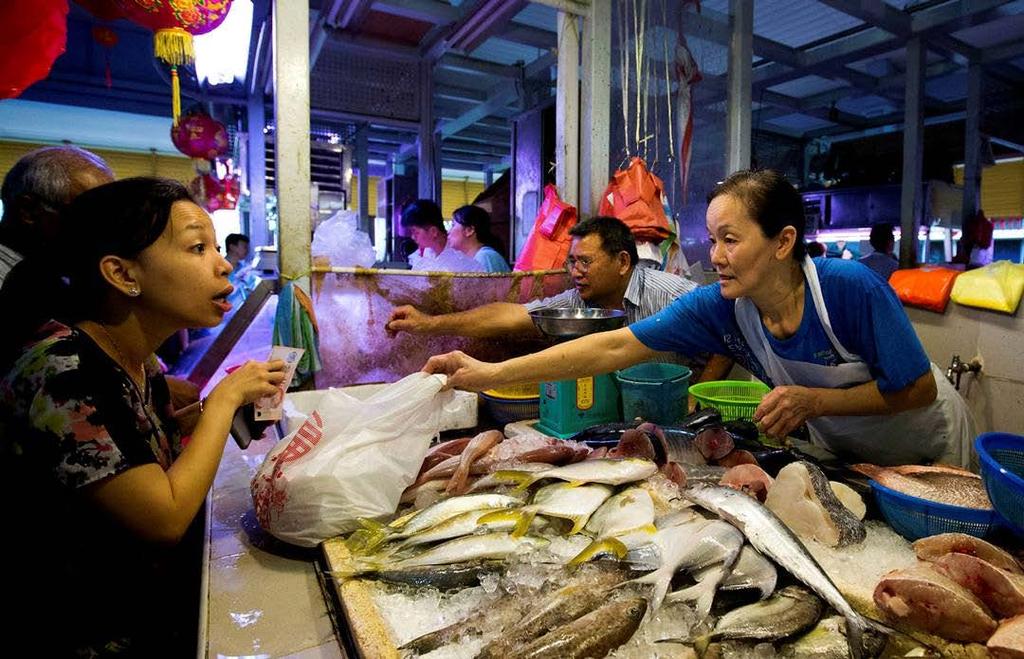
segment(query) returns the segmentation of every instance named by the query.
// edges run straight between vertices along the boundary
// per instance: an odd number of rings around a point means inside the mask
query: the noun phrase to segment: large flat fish
[[[1006,572],[977,557],[964,554],[950,553],[940,558],[932,564],[933,568],[959,584],[971,592],[1002,619],[1024,614],[1024,576]]]
[[[520,517],[513,535],[522,535],[528,530],[536,514],[570,520],[573,524],[570,535],[580,532],[594,513],[612,494],[613,490],[610,486],[599,484],[576,486],[570,483],[555,483],[541,488],[536,492],[531,503],[514,512]],[[506,517],[505,511],[481,517],[479,523],[489,523],[493,520],[499,520]]]
[[[884,486],[907,495],[927,500],[950,505],[991,511],[992,507],[983,484],[979,476],[967,471],[951,467],[910,465],[891,467],[882,467],[875,465],[863,463],[852,465],[854,470],[867,476]]]
[[[643,598],[635,597],[617,601],[613,601],[575,620],[553,630],[524,647],[503,655],[508,659],[581,659],[604,656],[630,639],[636,631],[645,616],[648,604]]]
[[[849,632],[851,658],[858,659],[863,656],[863,638],[865,630],[872,626],[872,622],[855,611],[821,567],[801,542],[777,516],[750,496],[729,488],[718,486],[685,488],[682,495],[687,499],[727,520],[741,530],[753,547],[808,586],[846,619]]]
[[[822,471],[808,462],[802,461],[788,465],[781,470],[767,494],[765,506],[779,517],[792,530],[800,537],[814,540],[831,547],[841,547],[862,542],[866,536],[866,530],[860,519],[840,502]]]
[[[927,561],[934,561],[949,553],[960,553],[975,556],[1001,569],[1018,574],[1024,574],[1020,565],[1014,557],[1004,550],[976,537],[960,533],[946,533],[919,539],[912,544],[917,557]]]
[[[997,630],[989,639],[986,647],[990,656],[994,659],[1024,659],[1024,616],[1018,616],[1002,622]]]
[[[985,642],[996,629],[996,623],[987,607],[971,593],[955,582],[931,568],[927,563],[891,571],[883,576],[877,585],[873,595],[876,605],[890,619],[921,631],[932,633],[951,640]]]

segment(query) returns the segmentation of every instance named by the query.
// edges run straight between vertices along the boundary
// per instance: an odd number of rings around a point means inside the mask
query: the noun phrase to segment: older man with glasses
[[[438,335],[455,335],[479,338],[494,338],[518,335],[525,336],[540,334],[528,314],[533,311],[558,308],[592,308],[619,309],[625,311],[628,323],[632,323],[655,314],[675,299],[695,289],[696,283],[659,270],[637,266],[639,259],[635,242],[629,228],[617,218],[598,216],[580,222],[570,230],[572,241],[566,267],[574,284],[573,288],[551,297],[522,304],[495,302],[461,312],[439,315],[428,315],[408,305],[394,309],[385,327],[391,336],[403,331],[415,334]],[[700,379],[717,379],[725,376],[733,364],[727,357],[713,356]]]
[[[114,180],[113,172],[102,158],[86,150],[72,146],[56,146],[41,148],[26,154],[13,166],[4,179],[2,187],[3,214],[0,223],[0,286],[17,263],[27,257],[44,251],[48,246],[52,247],[57,236],[57,219],[63,208],[82,192]]]

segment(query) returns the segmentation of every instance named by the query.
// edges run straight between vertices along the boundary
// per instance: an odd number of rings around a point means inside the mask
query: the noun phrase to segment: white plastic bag
[[[311,253],[314,257],[319,256],[328,257],[332,265],[342,267],[355,266],[370,267],[376,262],[376,255],[368,234],[358,230],[358,212],[342,210],[320,223],[315,230],[311,246]]]
[[[251,491],[257,518],[262,527],[277,538],[297,545],[313,547],[328,538],[354,530],[357,518],[371,518],[392,514],[396,509],[403,490],[415,480],[431,441],[439,432],[443,408],[453,395],[451,391],[441,392],[446,380],[444,376],[414,373],[361,401],[335,388],[326,392],[318,406],[298,429],[283,439],[272,449],[251,481]]]

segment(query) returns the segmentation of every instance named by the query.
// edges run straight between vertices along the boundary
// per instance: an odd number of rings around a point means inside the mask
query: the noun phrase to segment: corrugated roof
[[[803,97],[848,86],[846,82],[823,78],[816,75],[811,75],[770,87],[771,91],[794,97]]]
[[[754,30],[757,35],[793,47],[800,47],[838,33],[863,25],[863,22],[814,0],[758,0],[754,4]],[[729,14],[729,0],[704,0],[702,7],[724,14]]]
[[[471,53],[472,57],[500,64],[511,65],[521,62],[528,64],[544,54],[545,50],[519,44],[492,36]]]
[[[541,29],[544,29],[553,31],[557,29],[557,10],[547,6],[532,3],[528,5],[514,17],[513,21],[517,23]]]

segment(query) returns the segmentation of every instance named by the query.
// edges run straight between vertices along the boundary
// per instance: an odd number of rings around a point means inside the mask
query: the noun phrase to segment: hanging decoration
[[[233,173],[229,173],[220,178],[215,170],[195,177],[188,187],[192,193],[208,212],[219,210],[232,210],[237,207],[240,189],[239,177]]]
[[[175,126],[180,119],[180,82],[177,67],[193,63],[194,59],[192,36],[209,32],[219,26],[227,16],[232,0],[113,0],[129,20],[154,31],[154,51],[157,58],[170,66],[172,91],[172,112]]]
[[[679,39],[675,54],[675,73],[678,84],[677,98],[680,141],[679,154],[679,168],[680,182],[682,186],[682,200],[686,200],[687,194],[693,136],[693,87],[703,79],[699,67],[687,45],[685,36],[680,30]]]
[[[14,98],[20,96],[23,91],[36,82],[47,77],[54,62],[66,49],[68,0],[33,0],[33,2],[0,2],[0,41],[3,45],[4,54],[0,59],[0,98]]]
[[[207,114],[200,112],[191,112],[180,117],[179,121],[170,128],[171,140],[177,149],[195,161],[202,161],[203,165],[196,167],[204,171],[209,171],[208,162],[225,153],[229,145],[228,134],[225,126]]]
[[[109,27],[102,25],[95,25],[92,29],[92,36],[94,41],[104,48],[105,68],[105,81],[108,89],[112,88],[111,55],[112,49],[116,46],[119,41],[119,37],[115,31]]]

